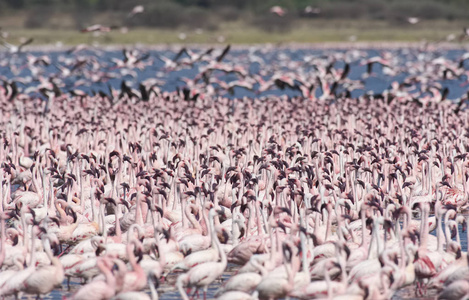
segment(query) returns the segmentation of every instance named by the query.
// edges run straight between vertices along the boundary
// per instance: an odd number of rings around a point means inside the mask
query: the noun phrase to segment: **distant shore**
[[[232,49],[242,50],[251,48],[264,47],[298,49],[382,49],[384,50],[389,49],[410,48],[415,49],[430,50],[435,48],[451,50],[452,49],[465,49],[469,52],[469,44],[453,43],[448,43],[428,44],[421,42],[375,42],[333,42],[311,43],[275,43],[247,44],[233,44]],[[174,49],[175,51],[183,47],[196,48],[205,49],[203,48],[217,47],[221,47],[225,44],[191,43],[185,44],[181,43],[175,44],[155,44],[151,45],[135,44],[124,44],[102,45],[91,46],[89,47],[109,51],[119,51],[125,48],[136,48],[144,50],[163,50]],[[34,51],[44,52],[55,51],[66,51],[75,46],[71,45],[64,45],[60,46],[48,44],[42,45],[32,45],[25,48],[23,52]]]
[[[270,44],[278,46],[286,45],[290,47],[343,48],[355,47],[359,48],[420,47],[426,43],[440,47],[455,48],[465,47],[469,40],[468,36],[462,40],[462,29],[466,24],[459,22],[450,22],[442,20],[424,21],[415,25],[393,25],[382,21],[362,20],[317,20],[306,22],[300,22],[289,30],[279,31],[266,31],[250,25],[238,22],[227,22],[219,25],[216,30],[206,30],[199,28],[183,28],[171,29],[149,28],[120,28],[104,34],[82,33],[77,30],[51,29],[27,29],[15,27],[11,28],[1,28],[8,33],[7,41],[15,45],[30,37],[34,38],[34,42],[28,45],[28,49],[44,48],[40,45],[71,46],[82,44],[97,45],[104,47],[115,45],[126,45],[151,47],[165,45],[217,45],[231,44],[240,46],[262,44]]]

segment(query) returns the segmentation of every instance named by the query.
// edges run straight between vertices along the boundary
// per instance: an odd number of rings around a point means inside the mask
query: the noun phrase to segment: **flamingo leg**
[[[423,296],[422,285],[422,281],[419,280],[417,284],[418,290],[418,296]]]
[[[64,251],[63,248],[62,244],[60,244],[60,251],[61,253],[57,256],[60,257],[68,251],[71,246],[72,245],[68,245],[66,249]]]
[[[196,293],[198,297],[198,293],[197,289],[191,294],[190,299],[194,299],[194,298],[196,295]],[[189,296],[192,290],[192,288],[189,288],[188,290],[188,294]]]

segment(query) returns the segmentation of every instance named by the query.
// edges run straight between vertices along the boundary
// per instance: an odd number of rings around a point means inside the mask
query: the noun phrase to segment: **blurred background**
[[[279,42],[364,41],[387,40],[393,41],[452,40],[457,41],[469,17],[469,1],[465,0],[294,0],[287,1],[261,0],[143,0],[139,1],[125,0],[0,0],[0,25],[4,32],[10,32],[8,38],[15,39],[21,36],[34,35],[36,43],[46,43],[61,42],[72,44],[90,41],[90,37],[79,35],[78,31],[96,23],[111,28],[111,34],[94,34],[93,42],[106,43],[127,43],[137,42],[146,43],[195,42],[199,43],[224,42],[245,43],[268,42]],[[131,13],[136,6],[141,6],[136,13]],[[133,29],[134,35],[128,35]]]

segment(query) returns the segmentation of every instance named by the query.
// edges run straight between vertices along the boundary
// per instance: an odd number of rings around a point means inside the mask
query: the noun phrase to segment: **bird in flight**
[[[35,40],[32,38],[28,38],[19,45],[17,46],[9,43],[2,39],[1,41],[0,39],[0,44],[7,49],[8,49],[9,52],[13,54],[21,52],[23,47],[27,45],[32,43]]]

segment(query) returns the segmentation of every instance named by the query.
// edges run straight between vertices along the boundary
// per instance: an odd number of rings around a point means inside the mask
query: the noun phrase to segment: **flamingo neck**
[[[449,226],[449,220],[450,214],[448,213],[446,213],[445,218],[445,222],[444,226],[445,228],[444,230],[446,238],[446,244],[448,247],[450,240],[451,242],[451,232]],[[438,241],[438,247],[440,243],[440,242],[439,238]],[[441,228],[439,228],[439,231],[441,231]],[[441,242],[442,243],[443,243],[442,239]]]
[[[166,251],[160,247],[161,243],[161,240],[158,232],[154,231],[156,232],[155,235],[156,244],[158,248],[159,255],[159,259],[160,265],[163,269],[166,264]]]
[[[362,226],[361,230],[362,232],[362,238],[361,247],[367,248],[367,239],[365,238],[366,234],[366,223],[365,210],[362,210],[361,218]]]
[[[422,229],[421,236],[422,237],[421,240],[420,247],[425,250],[427,249],[428,241],[428,211],[429,209],[427,204],[426,203],[424,207],[422,210],[422,223],[423,221],[421,228]]]
[[[427,188],[428,190],[428,194],[431,198],[432,194],[432,171],[431,166],[432,164],[429,159],[428,162],[428,184]]]
[[[36,254],[35,247],[35,240],[36,240],[34,232],[34,226],[32,226],[31,231],[31,247],[30,252],[31,254],[29,268],[35,268],[36,261],[35,252]],[[25,235],[27,234],[26,231],[27,232],[25,228]]]
[[[117,204],[115,207],[115,228],[116,236],[117,240],[116,241],[117,243],[121,243],[122,239],[122,231],[120,225],[120,219],[118,213],[119,209],[119,205]]]
[[[246,225],[246,235],[245,233],[246,238],[250,235],[251,229],[252,218],[251,207],[248,206],[248,212],[249,212]]]
[[[5,227],[5,221],[2,215],[0,224],[1,228],[1,232],[0,243],[1,241],[0,248],[1,246],[0,255],[0,266],[2,266],[6,255],[5,240],[5,236],[6,232]],[[0,212],[3,213],[3,210]]]
[[[219,240],[215,232],[214,223],[214,217],[210,216],[209,221],[209,225],[210,227],[212,240],[215,242],[215,245],[219,254],[219,256],[221,260],[221,263],[225,268],[227,264],[227,258],[225,252],[221,249],[221,245]]]
[[[85,204],[83,184],[84,179],[82,171],[83,170],[85,169],[85,164],[83,159],[81,162],[81,166],[79,166],[77,167],[79,176],[78,177],[80,181],[80,199],[81,211],[84,212],[85,210]]]
[[[201,223],[198,223],[194,216],[191,212],[190,210],[193,205],[187,205],[185,211],[186,209],[186,216],[189,221],[193,227],[193,228],[198,230],[201,232],[202,232],[202,228],[200,224]],[[202,212],[203,214],[203,209]]]
[[[331,231],[332,220],[331,215],[331,211],[328,207],[327,212],[327,223],[326,227],[325,240],[323,241],[327,241],[330,235]]]
[[[185,280],[187,276],[187,274],[182,274],[184,275],[180,275],[177,280],[177,286],[179,293],[181,296],[183,300],[190,300],[190,299],[187,294],[185,290],[184,289],[183,285]]]
[[[259,205],[259,201],[255,201],[255,204],[254,204],[256,211],[257,227],[257,231],[259,236],[262,236],[264,233],[262,225],[262,215],[261,217],[262,212]],[[256,197],[257,199],[257,194]]]
[[[101,272],[104,274],[106,283],[109,287],[115,289],[116,282],[116,278],[113,275],[109,268],[103,265],[100,261],[97,265]]]
[[[437,237],[437,251],[441,253],[442,253],[443,249],[443,245],[442,234],[443,234],[441,226],[441,221],[442,215],[438,208],[436,210],[436,219],[437,233],[436,231]]]
[[[134,254],[133,251],[133,245],[134,247],[136,246],[134,242],[130,241],[129,240],[126,249],[127,247],[127,255],[129,262],[131,265],[133,270],[135,271],[138,266],[139,266],[136,259]]]
[[[137,191],[136,208],[136,224],[143,226],[143,218],[141,204],[141,195],[140,190]]]

